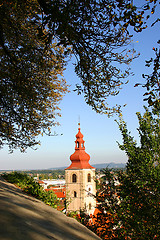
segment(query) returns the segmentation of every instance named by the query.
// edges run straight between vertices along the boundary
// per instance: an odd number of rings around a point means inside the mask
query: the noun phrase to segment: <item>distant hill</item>
[[[124,163],[117,163],[112,162],[108,163],[94,164],[90,164],[97,169],[102,169],[107,167],[111,169],[112,168],[118,168],[116,169],[121,168],[125,168],[126,164]],[[52,168],[44,169],[35,169],[31,171],[38,171],[45,170],[43,171],[47,170],[45,171],[52,170],[63,170],[67,168],[69,166],[65,166],[61,167]],[[10,172],[14,170],[0,170],[0,173],[6,172]],[[30,169],[26,170],[17,170],[19,169],[15,170],[16,171],[25,171],[27,172],[31,170],[32,169],[28,170]]]
[[[46,169],[47,170],[63,170],[67,168],[67,166],[63,166],[63,167],[50,168]]]
[[[109,162],[111,163],[107,163],[95,164],[91,165],[97,169],[100,169],[108,167],[109,168],[125,168],[126,164],[124,163],[119,163]],[[64,167],[50,168],[47,170],[63,170],[68,167],[66,166]]]
[[[126,164],[124,163],[118,163],[110,162],[112,163],[107,163],[97,164],[91,165],[97,169],[100,169],[108,167],[109,168],[125,168]]]

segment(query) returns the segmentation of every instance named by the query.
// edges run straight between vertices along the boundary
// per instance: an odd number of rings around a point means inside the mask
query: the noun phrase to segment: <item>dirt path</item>
[[[42,202],[36,199],[25,194],[19,189],[13,185],[0,178],[0,240],[45,240],[50,239],[55,240],[96,240],[101,239],[97,237],[97,236],[75,220],[66,216],[60,212],[46,205]]]

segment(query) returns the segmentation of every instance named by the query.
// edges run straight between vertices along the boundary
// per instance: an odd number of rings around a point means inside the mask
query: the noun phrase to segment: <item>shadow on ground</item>
[[[95,240],[101,239],[93,233],[74,219],[65,216],[65,215],[40,201],[23,193],[20,189],[0,178],[0,240],[45,240],[49,239],[64,240]]]

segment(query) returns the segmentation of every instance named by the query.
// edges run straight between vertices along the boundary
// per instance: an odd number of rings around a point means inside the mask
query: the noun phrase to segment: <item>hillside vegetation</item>
[[[59,204],[59,201],[53,191],[44,191],[42,187],[36,182],[34,180],[32,177],[27,176],[27,174],[24,174],[16,172],[14,172],[7,174],[3,174],[3,178],[9,182],[14,184],[19,187],[25,192],[30,195],[38,199],[39,199],[48,205],[56,209]]]

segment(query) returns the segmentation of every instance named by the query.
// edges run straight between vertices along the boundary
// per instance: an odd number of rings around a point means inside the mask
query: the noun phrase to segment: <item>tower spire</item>
[[[90,155],[85,152],[85,147],[84,145],[85,141],[83,139],[83,135],[80,130],[81,130],[80,127],[80,121],[78,124],[78,133],[76,135],[75,147],[75,151],[70,157],[71,162],[72,162],[70,166],[66,169],[85,169],[94,168],[89,164],[90,156]]]

